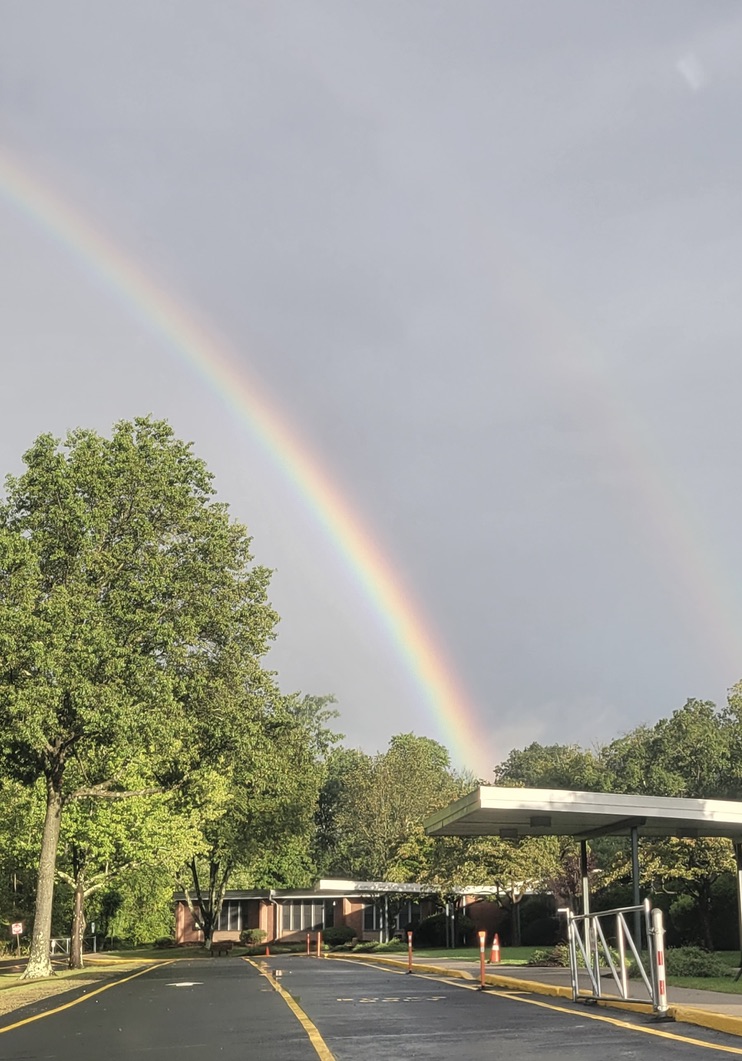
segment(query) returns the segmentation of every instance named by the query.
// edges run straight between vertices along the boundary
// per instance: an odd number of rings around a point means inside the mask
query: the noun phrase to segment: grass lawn
[[[678,977],[668,976],[667,981],[670,986],[674,986],[709,991],[714,991],[737,995],[742,995],[742,980],[735,982],[734,978],[718,977]]]
[[[479,947],[463,947],[465,948],[442,949],[414,948],[414,956],[418,958],[456,958],[479,963]],[[501,964],[511,964],[522,965],[527,964],[535,951],[544,948],[532,947],[507,947],[501,949]],[[487,946],[485,953],[488,960],[490,956],[490,947]]]

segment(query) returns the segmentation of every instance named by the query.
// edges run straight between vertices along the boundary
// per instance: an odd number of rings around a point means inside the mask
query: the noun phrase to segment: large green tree
[[[418,862],[426,848],[421,824],[431,813],[474,786],[470,778],[462,779],[452,770],[447,750],[435,740],[408,733],[392,737],[385,752],[372,757],[356,750],[339,749],[329,759],[327,780],[320,798],[318,818],[318,861],[322,872],[368,880],[404,880],[417,871]]]
[[[25,455],[25,472],[6,480],[6,497],[0,505],[0,731],[7,772],[28,785],[43,779],[46,800],[31,951],[26,978],[50,974],[49,947],[54,880],[62,810],[73,799],[122,795],[121,763],[144,750],[158,789],[170,786],[201,753],[196,740],[208,729],[207,716],[217,730],[226,697],[207,695],[215,660],[230,660],[229,679],[250,680],[245,661],[264,654],[277,618],[265,600],[269,572],[252,564],[249,536],[215,499],[211,475],[189,445],[178,440],[166,423],[146,418],[117,424],[110,438],[79,429],[62,441],[43,434]]]
[[[310,843],[319,792],[325,776],[325,759],[337,736],[326,725],[335,713],[329,707],[332,697],[283,696],[269,679],[257,690],[245,690],[242,708],[232,712],[229,728],[220,730],[224,743],[215,764],[204,774],[197,774],[186,790],[187,798],[199,807],[204,850],[192,857],[179,878],[196,925],[203,932],[205,947],[210,947],[228,885],[237,876],[244,887],[308,887],[313,873]]]

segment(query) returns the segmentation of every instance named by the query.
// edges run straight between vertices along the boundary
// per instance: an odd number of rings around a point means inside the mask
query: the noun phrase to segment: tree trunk
[[[703,947],[710,951],[714,949],[713,942],[711,919],[710,898],[710,886],[703,885],[700,890],[697,899],[697,906],[699,918],[699,928]]]
[[[57,851],[60,832],[62,805],[62,782],[63,764],[59,760],[47,774],[46,785],[47,794],[46,809],[42,838],[32,939],[29,960],[22,979],[37,979],[51,976],[53,971],[50,958],[52,910]]]
[[[84,968],[83,953],[83,941],[86,924],[84,913],[85,889],[84,878],[78,878],[75,884],[74,899],[74,908],[71,938],[71,950],[69,964],[70,969],[80,969]]]
[[[189,865],[196,895],[196,901],[194,905],[187,888],[185,889],[186,899],[197,925],[204,934],[204,946],[208,951],[211,947],[214,933],[218,925],[228,878],[232,868],[228,863],[225,868],[219,860],[210,860],[209,867],[209,884],[208,893],[205,897],[199,881],[197,865],[194,858]],[[220,880],[220,868],[222,871]]]

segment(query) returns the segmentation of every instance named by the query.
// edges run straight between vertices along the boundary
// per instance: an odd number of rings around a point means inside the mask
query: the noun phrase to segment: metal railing
[[[56,937],[51,939],[50,944],[50,954],[52,957],[61,955],[69,957],[71,948],[71,937]],[[88,953],[93,952],[97,952],[97,936],[93,935],[84,937],[83,942],[83,951]]]
[[[652,909],[649,899],[642,904],[575,916],[570,910],[566,910],[572,991],[574,1001],[597,1001],[603,998],[618,998],[627,1003],[646,1003],[649,999],[656,1014],[662,1017],[666,1016],[668,1007],[665,980],[664,955],[664,929],[661,909]],[[626,915],[643,914],[649,955],[642,955],[640,941],[635,941],[627,923]],[[604,991],[601,981],[605,977],[611,977],[617,993]],[[647,994],[640,996],[634,993],[634,986],[643,985]],[[607,939],[607,934],[616,940],[616,952],[612,951]],[[630,984],[629,968],[631,962],[637,973]],[[580,973],[585,973],[581,984]]]

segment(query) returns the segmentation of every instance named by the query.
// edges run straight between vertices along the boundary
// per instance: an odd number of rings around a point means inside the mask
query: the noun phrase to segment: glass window
[[[284,932],[309,931],[317,931],[323,929],[325,922],[325,905],[323,901],[305,900],[293,900],[282,903],[282,927]]]
[[[247,913],[246,902],[235,900],[225,900],[222,905],[218,923],[218,931],[240,931],[247,919]]]

